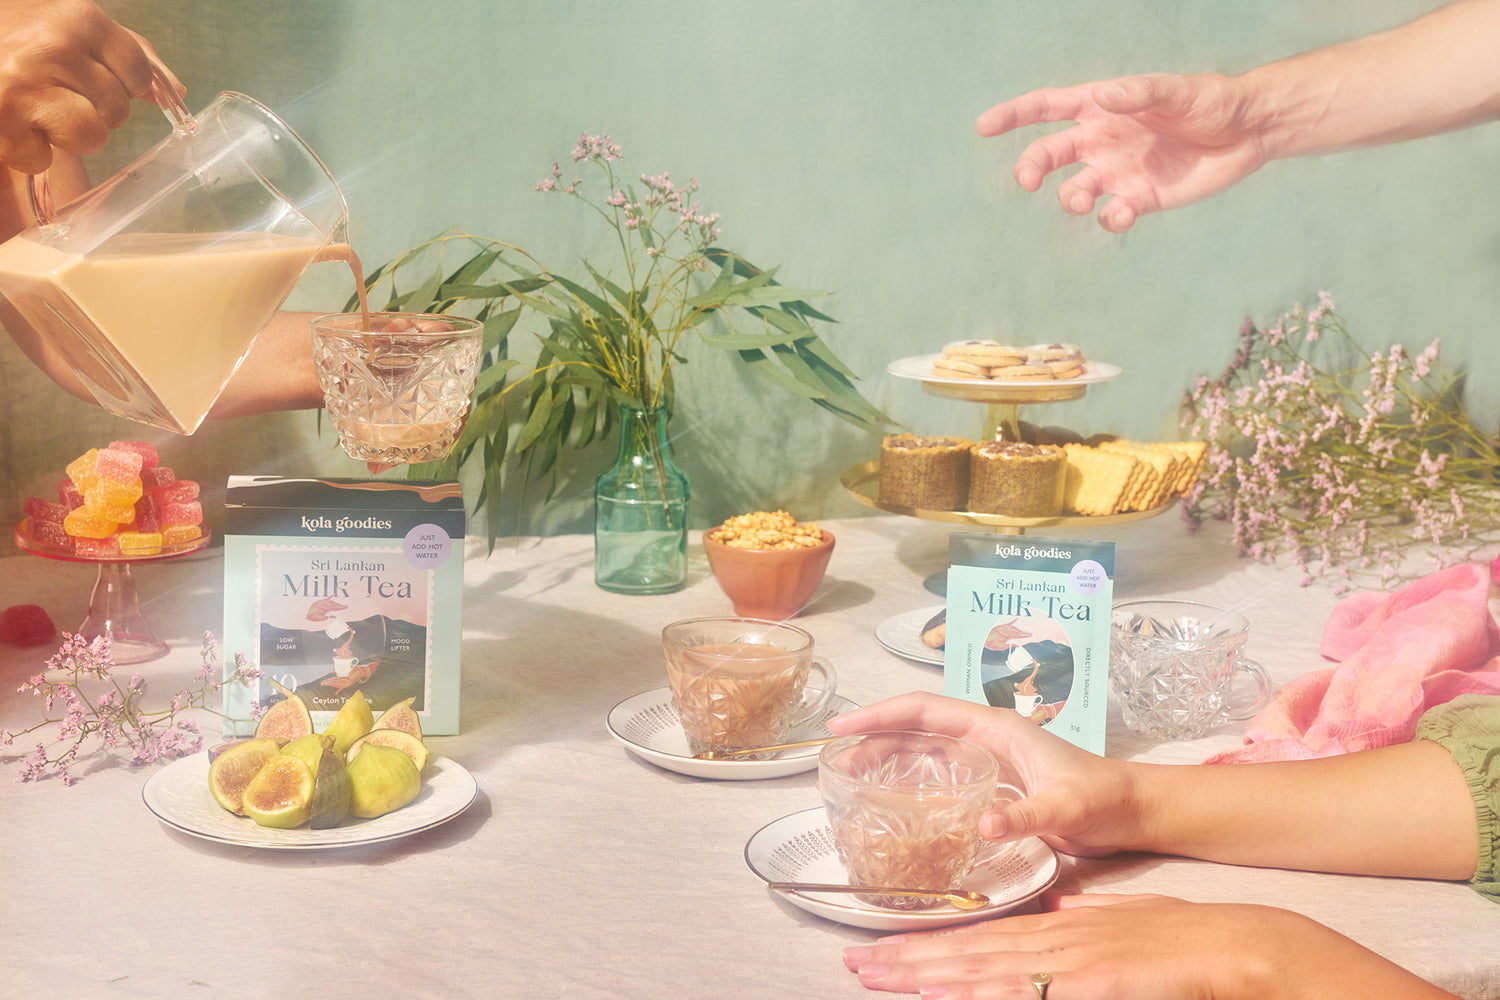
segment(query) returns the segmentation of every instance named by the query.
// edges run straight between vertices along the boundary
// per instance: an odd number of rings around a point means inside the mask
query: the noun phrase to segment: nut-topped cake
[[[1046,517],[1059,515],[1062,509],[1066,464],[1064,449],[1050,445],[1035,445],[1022,442],[992,441],[974,445],[970,452],[970,485],[968,505],[971,511],[1013,517]]]
[[[957,437],[902,434],[887,437],[882,441],[879,482],[879,494],[881,502],[928,510],[962,510],[968,502],[971,439]]]

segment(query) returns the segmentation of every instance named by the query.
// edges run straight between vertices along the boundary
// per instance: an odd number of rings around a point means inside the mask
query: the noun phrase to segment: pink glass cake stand
[[[26,552],[59,561],[94,564],[98,569],[86,617],[76,632],[88,640],[103,635],[110,640],[111,657],[116,664],[130,664],[150,661],[165,655],[169,647],[156,636],[140,609],[136,587],[131,571],[131,565],[180,556],[203,549],[209,543],[210,533],[206,525],[202,526],[200,536],[192,541],[162,547],[159,553],[147,555],[88,556],[78,554],[69,549],[31,537],[29,518],[25,518],[16,526],[14,535],[17,545]]]

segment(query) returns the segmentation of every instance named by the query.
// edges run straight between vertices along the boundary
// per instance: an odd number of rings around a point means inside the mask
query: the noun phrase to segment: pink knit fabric
[[[1336,608],[1325,628],[1320,652],[1339,665],[1305,674],[1284,686],[1248,725],[1244,747],[1212,756],[1206,763],[1226,763],[1323,757],[1411,740],[1422,712],[1464,693],[1500,694],[1500,633],[1489,611],[1490,572],[1487,567],[1469,563],[1435,573],[1390,593],[1364,592],[1353,594]]]

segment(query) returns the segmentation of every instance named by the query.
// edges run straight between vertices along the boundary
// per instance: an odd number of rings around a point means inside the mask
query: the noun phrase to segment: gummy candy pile
[[[147,442],[113,441],[107,448],[90,450],[66,465],[67,477],[57,482],[57,502],[27,496],[23,510],[30,519],[31,538],[88,557],[159,555],[163,548],[194,541],[202,534],[202,514],[197,481],[176,479],[171,468],[160,466],[156,448]]]

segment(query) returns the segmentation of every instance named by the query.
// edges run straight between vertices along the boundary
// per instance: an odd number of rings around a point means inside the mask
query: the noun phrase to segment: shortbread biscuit
[[[1084,359],[1083,353],[1076,345],[1056,343],[1031,345],[1025,349],[1027,359],[1032,362],[1065,361],[1076,361],[1081,363]]]
[[[1084,363],[1080,360],[1052,360],[1042,362],[1055,379],[1068,379],[1080,377],[1084,372]]]
[[[1175,496],[1184,496],[1189,492],[1198,478],[1207,455],[1208,446],[1205,441],[1184,441],[1164,442],[1161,446],[1172,450],[1184,456],[1187,460],[1185,469],[1174,491]]]
[[[1026,350],[991,340],[970,340],[954,342],[944,346],[943,356],[958,358],[973,363],[990,366],[1002,366],[1023,363],[1026,359]]]
[[[1080,444],[1065,444],[1063,448],[1067,464],[1065,481],[1064,510],[1087,516],[1103,516],[1119,512],[1127,489],[1139,465],[1135,458],[1127,454],[1106,452]]]
[[[1150,467],[1154,474],[1149,477],[1149,485],[1143,485],[1137,494],[1128,499],[1134,506],[1130,509],[1143,510],[1152,509],[1163,504],[1171,497],[1178,480],[1182,457],[1172,451],[1130,440],[1117,440],[1099,445],[1102,451],[1130,454]]]
[[[1171,497],[1178,486],[1187,467],[1187,459],[1182,455],[1157,443],[1126,440],[1114,443],[1116,448],[1134,449],[1138,457],[1149,462],[1157,470],[1163,481],[1155,499],[1157,506]]]
[[[1021,364],[993,371],[992,377],[1003,380],[1051,380],[1054,376],[1045,366],[1033,364]]]
[[[939,377],[977,379],[986,379],[990,377],[988,367],[957,359],[942,356],[935,359],[932,365],[933,373]]]

